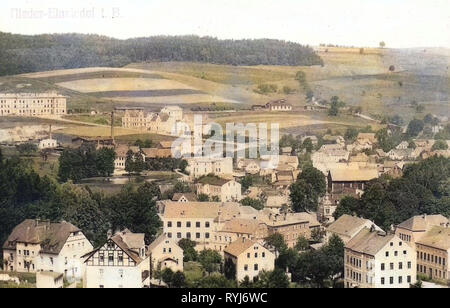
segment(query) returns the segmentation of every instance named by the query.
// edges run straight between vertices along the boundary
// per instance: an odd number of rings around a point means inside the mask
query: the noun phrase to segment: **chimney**
[[[111,135],[112,143],[115,144],[114,129],[114,109],[111,113]]]
[[[53,139],[52,136],[52,126],[50,123],[49,128],[49,139]]]

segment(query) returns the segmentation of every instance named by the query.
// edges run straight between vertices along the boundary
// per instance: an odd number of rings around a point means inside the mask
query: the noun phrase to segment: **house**
[[[284,155],[291,155],[293,150],[292,147],[282,147],[281,150],[281,154]]]
[[[285,99],[281,99],[276,101],[268,102],[265,106],[266,109],[272,112],[278,112],[282,111],[283,112],[292,111],[292,105],[288,104]]]
[[[374,133],[359,133],[357,137],[357,141],[360,140],[367,140],[371,143],[374,144],[378,143],[377,142],[376,134]]]
[[[225,271],[234,272],[235,279],[239,282],[243,281],[247,276],[251,282],[263,271],[272,271],[275,266],[275,255],[266,248],[260,244],[251,240],[244,238],[240,238],[229,245],[224,251],[224,261]]]
[[[311,234],[314,229],[319,228],[321,225],[313,215],[306,213],[279,213],[268,212],[264,215],[261,215],[260,220],[264,222],[267,226],[269,235],[277,233],[281,234],[289,248],[293,248],[297,244],[298,238],[303,237],[307,239],[311,239]]]
[[[173,196],[172,201],[177,202],[184,202],[182,203],[190,202],[194,202],[198,201],[197,197],[195,194],[191,193],[175,193]]]
[[[388,156],[390,160],[399,161],[407,160],[409,159],[413,159],[414,157],[413,158],[414,149],[406,148],[408,149],[397,150],[399,149],[393,149],[387,153],[387,157]]]
[[[408,149],[409,145],[410,144],[406,141],[402,141],[399,145],[396,146],[396,149],[399,150],[404,150]]]
[[[149,245],[147,253],[147,258],[143,261],[143,265],[141,268],[143,271],[148,270],[150,271],[150,261],[152,265],[152,270],[163,270],[169,268],[174,272],[180,271],[181,273],[183,270],[183,249],[179,247],[175,240],[167,237],[166,235],[162,234],[154,241]]]
[[[127,156],[129,151],[130,151],[134,154],[138,154],[142,155],[143,160],[145,160],[145,156],[141,152],[138,146],[130,146],[122,144],[115,146],[116,159],[115,157],[114,166],[114,173],[117,174],[123,173],[125,172]]]
[[[359,153],[354,156],[351,156],[349,160],[351,162],[360,162],[365,163],[369,162],[369,157],[364,153]]]
[[[40,271],[36,273],[36,288],[39,289],[59,289],[63,288],[64,284],[64,275],[61,273],[52,272],[48,271]]]
[[[85,255],[86,273],[83,282],[85,288],[142,288],[142,270],[140,266],[146,256],[146,252],[144,238],[144,234],[133,233],[126,229],[117,233],[113,236],[108,238],[107,242],[102,246],[92,251]]]
[[[255,175],[259,173],[261,169],[260,166],[260,164],[258,160],[248,159],[239,159],[237,163],[237,168],[241,170],[246,170],[244,171],[248,174]]]
[[[159,113],[149,113],[140,108],[129,108],[125,109],[124,115],[122,118],[122,127],[142,130],[162,134],[172,134],[172,132],[178,132],[183,128],[179,125],[183,118],[183,111],[180,107],[174,106],[164,107]]]
[[[372,180],[378,178],[379,174],[377,169],[367,168],[368,169],[341,168],[336,169],[331,169],[328,174],[328,188],[329,192],[334,193],[338,193],[346,188],[356,188],[360,190],[364,190],[367,183]]]
[[[55,91],[43,93],[0,93],[0,116],[12,116],[12,115],[21,117],[60,116],[67,114],[67,105],[66,107],[67,97],[59,94]]]
[[[79,228],[67,222],[53,223],[46,221],[28,219],[15,227],[3,246],[3,258],[6,262],[4,268],[6,271],[17,272],[30,272],[47,271],[59,273],[63,273],[66,279],[69,281],[81,280],[85,269],[82,256],[92,250],[92,246]]]
[[[384,231],[369,220],[345,214],[340,217],[327,228],[326,233],[326,237],[328,241],[331,237],[331,236],[335,235],[339,236],[344,243],[349,242],[353,238],[362,230],[365,228],[371,229],[373,225],[377,231],[382,232]]]
[[[194,179],[204,176],[212,174],[221,177],[232,178],[233,174],[233,160],[231,157],[221,158],[213,158],[203,157],[197,158],[195,157],[187,159],[188,165],[186,169],[189,173],[191,178]]]
[[[298,156],[284,155],[280,155],[279,158],[279,165],[288,165],[292,167],[294,169],[292,170],[297,170],[299,166],[299,161]]]
[[[420,239],[416,243],[418,275],[423,275],[430,279],[446,283],[450,282],[450,228],[448,223],[444,226],[434,226]]]
[[[401,239],[409,244],[414,247],[416,242],[420,240],[426,233],[436,226],[445,226],[449,223],[449,219],[441,215],[427,215],[422,215],[414,216],[396,226],[395,234]]]
[[[348,242],[345,244],[344,261],[344,284],[345,288],[410,288],[410,285],[416,283],[416,255],[414,249],[401,240],[395,235],[387,235],[378,231],[373,227],[369,228],[365,227]]]
[[[242,198],[242,185],[234,180],[229,180],[223,179],[216,177],[211,176],[207,176],[199,179],[197,183],[197,195],[203,194],[208,196],[211,198],[216,197],[222,202],[240,201]]]
[[[44,139],[40,141],[38,146],[39,150],[49,149],[53,149],[59,146],[57,139]]]
[[[221,252],[223,252],[226,247],[237,240],[242,238],[247,239],[254,241],[263,241],[268,235],[268,230],[267,225],[263,222],[259,220],[255,219],[245,218],[236,217],[224,223],[222,227],[214,236],[214,250]]]
[[[240,205],[236,203],[208,202],[193,202],[183,203],[168,201],[164,203],[163,211],[160,216],[163,223],[163,233],[170,239],[174,238],[177,242],[182,239],[189,239],[197,243],[196,249],[200,250],[205,249],[214,249],[213,236],[216,231],[220,229],[221,225],[231,218],[239,215],[239,209]],[[230,207],[235,209],[230,209]]]
[[[381,174],[385,174],[390,176],[393,178],[399,178],[403,176],[403,174],[402,163],[393,161],[386,161],[381,167]]]

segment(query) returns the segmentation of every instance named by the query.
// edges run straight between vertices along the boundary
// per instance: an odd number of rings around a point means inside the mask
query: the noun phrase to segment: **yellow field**
[[[191,89],[193,88],[179,82],[171,80],[161,79],[137,78],[105,78],[103,79],[93,79],[81,80],[59,83],[56,85],[66,88],[85,93],[99,92],[116,91],[129,91],[152,90]]]

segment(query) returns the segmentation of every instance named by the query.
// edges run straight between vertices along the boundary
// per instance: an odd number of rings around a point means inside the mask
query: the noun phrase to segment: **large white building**
[[[46,271],[64,274],[65,278],[70,281],[82,279],[85,269],[82,256],[93,249],[92,245],[86,238],[80,229],[67,222],[53,223],[29,219],[16,226],[6,241],[3,246],[3,257],[5,261],[4,270],[18,272],[31,272]]]
[[[412,247],[395,235],[388,235],[378,231],[374,228],[364,228],[351,240],[346,244],[344,260],[345,265],[344,276],[345,288],[408,288],[416,282],[416,253]]]
[[[102,246],[92,251],[86,255],[86,267],[85,276],[83,282],[85,288],[142,288],[142,269],[140,266],[146,256],[146,252],[144,238],[145,234],[136,234],[128,230],[124,230],[109,238],[107,242]]]
[[[0,116],[25,116],[29,117],[34,116],[59,116],[67,114],[67,107],[66,105],[67,97],[60,95],[56,92],[49,92],[45,93],[0,93]]]
[[[221,158],[211,158],[205,157],[195,158],[196,157],[187,159],[188,163],[187,171],[189,172],[191,178],[198,178],[204,176],[213,174],[217,176],[222,177],[232,178],[233,172],[233,160],[231,157]]]

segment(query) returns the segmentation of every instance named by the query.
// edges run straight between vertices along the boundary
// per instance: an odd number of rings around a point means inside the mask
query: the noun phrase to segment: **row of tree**
[[[77,149],[65,149],[59,159],[59,171],[58,175],[61,182],[66,182],[70,180],[76,183],[85,178],[100,177],[110,177],[114,172],[114,163],[116,156],[114,149],[104,148],[97,150],[96,151],[95,146],[88,145],[90,146],[84,145]]]
[[[11,75],[21,73],[74,68],[103,66],[116,67],[121,67],[134,62],[155,62],[184,61],[236,65],[285,65],[296,66],[323,65],[322,59],[316,54],[312,48],[295,43],[277,40],[262,39],[258,40],[220,40],[210,37],[186,36],[162,36],[121,40],[95,35],[69,34],[51,34],[31,36],[19,35],[0,32],[0,75]]]
[[[20,159],[16,157],[8,159],[2,159],[0,153],[0,242],[3,243],[14,227],[26,219],[40,218],[55,221],[65,220],[75,225],[84,231],[87,237],[96,245],[101,244],[106,238],[108,230],[114,231],[127,228],[134,232],[145,233],[147,244],[153,239],[161,225],[156,209],[156,202],[161,196],[157,185],[146,183],[139,187],[125,186],[118,194],[108,195],[96,191],[92,191],[87,187],[75,185],[71,183],[60,184],[46,176],[42,177],[33,170],[31,161]]]

